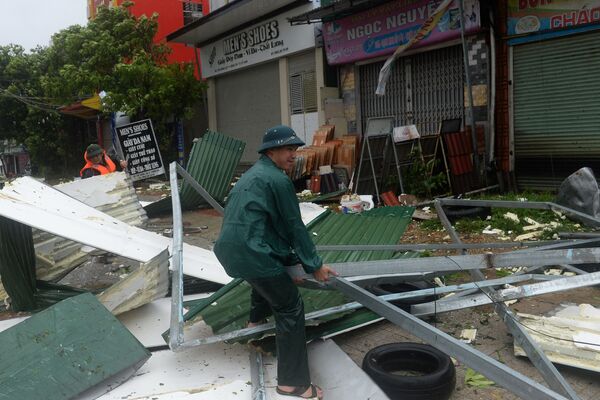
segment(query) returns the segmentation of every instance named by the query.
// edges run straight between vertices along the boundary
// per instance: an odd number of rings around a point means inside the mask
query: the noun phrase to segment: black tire
[[[464,206],[443,206],[443,210],[450,222],[454,222],[462,218],[478,218],[484,220],[491,214],[491,207],[482,207],[476,206],[472,207]]]
[[[392,343],[373,348],[368,352],[363,360],[362,368],[371,378],[388,396],[392,400],[447,400],[452,394],[456,385],[456,371],[450,357],[433,347],[428,345],[415,343]],[[420,373],[413,376],[397,374],[402,371]]]
[[[424,281],[415,281],[411,282],[383,283],[370,285],[365,287],[365,290],[378,296],[397,293],[403,293],[418,290],[432,288],[433,285]],[[391,301],[391,303],[404,310],[410,312],[410,305],[429,302],[437,300],[437,296],[429,295],[406,299],[402,299]]]

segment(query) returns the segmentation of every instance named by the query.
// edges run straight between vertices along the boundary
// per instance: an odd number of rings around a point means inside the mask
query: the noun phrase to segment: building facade
[[[154,13],[158,13],[158,30],[154,39],[155,43],[166,42],[166,36],[170,33],[200,18],[204,13],[208,13],[209,4],[209,0],[135,0],[133,5],[130,9],[131,13],[138,18],[144,15],[150,18]],[[178,43],[166,43],[171,49],[168,59],[168,63],[181,62],[191,62],[198,65],[198,56],[195,49]],[[111,7],[119,6],[125,0],[88,0],[88,19],[92,19],[96,16],[98,8],[102,6]]]
[[[499,114],[498,135],[507,151],[506,168],[514,172],[519,188],[556,189],[562,180],[581,167],[591,167],[598,177],[600,169],[600,74],[600,1],[567,0],[559,2],[547,1],[510,0],[499,3],[498,8],[500,35],[499,53],[502,57],[499,74],[497,99]]]
[[[262,141],[262,136],[267,128],[281,124],[291,125],[304,140],[310,143],[314,132],[322,122],[319,118],[319,89],[325,86],[323,71],[324,58],[322,49],[315,46],[315,27],[311,25],[291,26],[288,21],[293,15],[313,9],[316,5],[310,2],[286,1],[272,1],[256,2],[240,0],[222,4],[207,17],[169,35],[169,40],[200,48],[203,77],[207,79],[209,129],[243,140],[247,144],[241,162],[250,166],[258,157],[257,150]]]

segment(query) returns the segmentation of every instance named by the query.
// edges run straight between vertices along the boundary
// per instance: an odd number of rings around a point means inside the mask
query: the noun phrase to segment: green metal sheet
[[[4,217],[0,217],[0,276],[3,285],[8,295],[11,299],[11,307],[13,311],[34,311],[37,307],[37,303],[35,298],[36,290],[36,284],[35,255],[32,231],[31,227],[9,219]]]
[[[194,143],[186,170],[193,176],[216,201],[222,202],[227,194],[235,170],[243,153],[245,146],[244,142],[221,134],[216,132],[208,131],[200,140]],[[204,200],[185,180],[180,191],[182,205],[185,209],[195,207]]]
[[[540,157],[600,158],[600,134],[598,130],[600,123],[600,68],[600,31],[515,46],[513,54],[513,93],[515,154],[517,158]]]
[[[196,140],[191,149],[186,170],[217,202],[222,203],[227,195],[235,170],[244,151],[245,146],[244,142],[221,134],[217,132],[207,131],[201,139]],[[193,209],[206,202],[193,188],[190,184],[184,181],[181,186],[180,191],[181,205],[184,210]],[[170,196],[143,207],[147,214],[151,217],[171,210],[172,204]]]
[[[339,214],[328,211],[307,226],[315,244],[329,245],[336,244],[397,244],[411,219],[415,207],[382,207],[358,214]],[[203,320],[212,328],[215,334],[228,332],[245,327],[250,309],[250,288],[248,284],[238,279],[233,281],[209,298],[187,303],[190,310],[184,317],[188,324]],[[329,316],[320,320],[311,321],[312,326],[307,328],[307,338],[315,338],[324,334],[348,329],[379,318],[377,315],[367,310],[354,310]],[[398,253],[390,251],[329,251],[320,253],[326,263],[353,261],[364,261],[417,256],[416,252]],[[351,301],[337,291],[299,288],[305,304],[305,314]],[[260,344],[272,352],[273,348],[269,338]],[[259,333],[255,339],[264,336]]]
[[[70,399],[96,387],[100,383],[112,381],[117,376],[121,379],[137,370],[151,355],[137,339],[91,294],[83,294],[63,301],[0,333],[0,398],[8,400],[39,399]]]
[[[338,214],[329,211],[324,218],[319,219],[313,223],[309,224],[308,228],[312,235],[314,245],[341,245],[364,244],[380,245],[389,244],[398,244],[412,217],[415,207],[381,207],[358,214]],[[381,260],[395,258],[396,253],[392,251],[321,251],[320,254],[326,263]]]

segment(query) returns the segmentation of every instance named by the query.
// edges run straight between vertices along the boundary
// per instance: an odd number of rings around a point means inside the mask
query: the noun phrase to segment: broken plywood
[[[522,325],[541,347],[551,362],[594,371],[600,372],[600,310],[588,304],[564,307],[551,316],[547,317],[519,313],[518,317]],[[515,343],[514,348],[515,354],[519,356],[525,356],[523,349]]]

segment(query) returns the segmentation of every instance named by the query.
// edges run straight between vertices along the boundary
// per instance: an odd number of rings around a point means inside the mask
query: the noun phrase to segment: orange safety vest
[[[116,166],[109,156],[107,156],[105,151],[103,151],[103,158],[106,164],[107,165],[99,164],[95,164],[91,162],[88,158],[86,150],[84,157],[86,163],[80,171],[80,177],[86,169],[94,169],[102,175],[108,174],[116,171]]]

